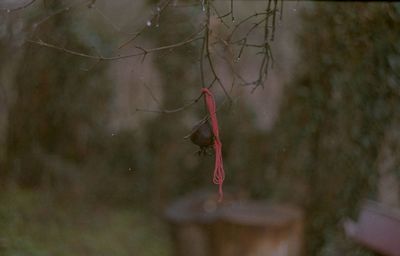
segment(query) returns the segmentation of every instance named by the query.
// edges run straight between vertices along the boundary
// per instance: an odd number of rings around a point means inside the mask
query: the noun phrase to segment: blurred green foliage
[[[113,92],[112,84],[107,73],[108,65],[101,63],[88,70],[95,63],[71,55],[30,44],[26,44],[19,49],[16,68],[10,88],[13,96],[9,101],[6,143],[4,147],[5,155],[0,164],[0,255],[102,255],[170,255],[169,242],[163,225],[157,217],[149,214],[146,208],[138,206],[143,200],[141,175],[133,175],[137,169],[139,146],[133,131],[121,131],[114,135],[109,132],[109,110]],[[76,12],[61,13],[42,25],[35,36],[46,42],[60,43],[69,48],[88,53],[94,51],[90,46],[94,45],[104,52],[110,51],[113,45],[109,45],[107,49],[102,49],[109,35],[94,34],[95,27],[85,24]],[[21,21],[28,28],[39,18],[64,7],[62,1],[46,1],[46,5],[30,11],[30,15]],[[12,38],[0,38],[2,62],[14,51]],[[7,26],[15,26],[11,21]]]
[[[10,190],[0,195],[0,254],[12,256],[23,255],[41,256],[50,255],[122,255],[165,256],[170,255],[170,245],[166,235],[164,225],[156,218],[146,213],[144,209],[139,209],[127,206],[123,208],[110,208],[100,204],[88,204],[81,201],[77,202],[60,203],[53,195],[46,197],[41,194],[30,191],[16,190]]]
[[[33,44],[26,44],[21,57],[21,61],[16,72],[13,90],[15,94],[15,99],[8,112],[9,121],[7,135],[5,167],[6,171],[5,178],[20,185],[27,187],[35,187],[48,186],[53,189],[63,187],[62,183],[73,182],[77,180],[74,172],[79,172],[78,167],[101,150],[98,140],[104,136],[111,89],[100,67],[96,72],[84,72],[85,63],[80,59],[71,55],[39,47]],[[78,39],[79,35],[75,33],[72,24],[74,17],[63,15],[58,15],[39,29],[37,36],[43,40],[54,42],[60,41],[67,45],[81,51],[89,50],[87,46]],[[58,10],[59,4],[49,4],[49,10]],[[70,168],[55,166],[61,161],[61,165],[70,166]]]
[[[306,255],[330,255],[328,248],[336,241],[338,246],[345,244],[340,221],[349,216],[355,217],[362,200],[368,197],[374,198],[377,184],[377,161],[386,129],[398,121],[398,115],[400,108],[400,66],[394,64],[400,60],[400,14],[391,3],[317,3],[303,13],[302,30],[298,39],[300,50],[300,62],[295,72],[293,80],[286,88],[279,120],[271,137],[271,146],[275,148],[269,163],[271,169],[276,170],[281,178],[273,181],[274,190],[278,198],[296,201],[305,208],[307,220],[306,227]],[[342,255],[347,255],[351,251],[343,251]]]

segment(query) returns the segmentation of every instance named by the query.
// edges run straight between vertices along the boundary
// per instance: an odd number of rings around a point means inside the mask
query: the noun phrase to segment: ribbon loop
[[[212,129],[214,137],[215,164],[213,179],[213,183],[219,186],[219,202],[221,202],[223,198],[223,191],[222,186],[225,178],[225,174],[223,165],[222,152],[222,144],[219,137],[219,133],[218,122],[216,114],[216,104],[213,96],[211,92],[208,88],[202,88],[202,92],[204,95],[207,108],[210,116]]]

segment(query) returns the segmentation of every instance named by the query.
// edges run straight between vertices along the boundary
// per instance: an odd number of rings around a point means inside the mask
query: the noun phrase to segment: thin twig
[[[152,98],[157,104],[160,108],[161,104],[160,102],[154,94],[151,88],[149,86],[148,87],[146,83],[143,83],[143,85],[147,90]]]
[[[269,19],[270,15],[267,15],[264,28],[264,44],[265,46],[262,53],[263,53],[263,58],[261,64],[259,68],[259,75],[257,80],[253,82],[254,87],[253,88],[251,92],[252,93],[260,86],[264,87],[264,83],[266,78],[268,74],[269,65],[270,61],[270,45],[268,44],[269,36]],[[268,0],[267,6],[266,7],[266,11],[267,13],[271,13],[271,4],[272,0]],[[275,3],[275,7],[272,11],[273,18],[274,16],[275,18],[276,5]],[[273,23],[273,30],[274,32],[274,27],[275,25],[273,21]],[[271,40],[273,39],[273,35],[272,34]]]
[[[92,55],[76,51],[48,43],[41,40],[34,41],[36,40],[27,40],[27,42],[35,44],[44,47],[50,48],[76,56],[90,59],[106,61],[110,61],[123,59],[130,58],[138,56],[144,56],[150,53],[179,47],[193,42],[204,38],[202,37],[193,37],[201,32],[204,28],[201,29],[201,30],[192,35],[192,38],[187,39],[183,41],[173,44],[154,48],[148,49],[141,48],[142,52],[140,53],[135,53],[131,54],[107,57],[96,55]]]
[[[217,16],[217,17],[224,26],[228,29],[231,27],[223,20],[223,16],[220,15],[217,9],[213,3],[211,1],[210,4]]]
[[[268,14],[265,26],[264,37],[264,38],[265,43],[268,39],[269,33],[269,26],[268,28],[269,22],[269,17],[270,17]],[[271,11],[271,0],[268,0],[267,8],[266,11],[267,13]]]
[[[183,3],[179,4],[175,4],[175,3],[171,5],[171,8],[190,8],[199,6],[201,4],[197,3],[185,4]]]
[[[271,41],[273,41],[274,40],[275,32],[276,19],[277,5],[277,0],[274,0],[274,8],[272,20],[272,30]]]
[[[3,11],[10,13],[10,12],[14,12],[22,10],[30,6],[34,3],[36,2],[36,0],[32,0],[20,6],[13,8],[8,8],[10,9],[5,8],[1,8],[0,10]]]
[[[207,21],[205,33],[205,37],[206,45],[205,43],[206,58],[207,58],[210,69],[214,77],[214,81],[207,88],[211,88],[214,83],[214,82],[218,82],[218,83],[226,96],[229,100],[231,100],[230,96],[216,72],[212,59],[209,47],[209,45],[210,23],[210,7],[209,0],[207,0],[206,4],[206,8],[207,14],[206,12],[207,17]]]
[[[67,12],[74,8],[85,5],[90,4],[94,1],[92,0],[88,0],[90,1],[79,2],[69,6],[67,6],[55,11],[49,15],[48,15],[39,21],[33,24],[33,28],[34,28],[31,33],[33,38],[35,34],[44,23],[45,23],[56,16],[65,12]]]
[[[247,17],[236,24],[231,32],[228,36],[228,42],[232,38],[235,33],[239,28],[240,27],[248,21],[252,19],[253,18],[263,15],[269,16],[272,13],[270,12],[257,12]]]
[[[204,60],[203,62],[205,51],[206,45],[205,34],[202,42],[202,46],[200,54],[200,70],[201,86],[204,87],[205,87],[205,83],[204,66]],[[205,33],[207,33],[207,30],[205,30]]]
[[[93,68],[99,64],[100,64],[101,60],[97,60],[96,62],[89,67],[87,68],[82,68],[82,71],[87,72],[88,72],[93,69]]]
[[[266,17],[265,17],[259,21],[253,24],[253,26],[249,29],[244,37],[240,40],[238,41],[244,42],[241,45],[241,46],[237,59],[240,59],[245,47],[249,45],[248,43],[247,45],[247,40],[250,34],[261,24],[266,21],[268,16]],[[235,43],[237,42],[232,42]]]
[[[233,6],[233,0],[230,0],[230,9],[231,19],[233,23],[235,20],[234,14],[233,11],[234,11],[233,8],[234,4]]]
[[[177,108],[173,109],[160,109],[152,110],[146,109],[136,108],[136,111],[147,112],[157,113],[162,114],[171,114],[179,112],[185,110],[189,108],[195,104],[202,98],[203,94],[202,92],[197,98],[191,101],[187,104]]]
[[[147,22],[149,22],[150,26],[152,24],[154,19],[159,18],[160,14],[167,8],[172,0],[166,0],[162,5],[161,3],[161,7],[158,7],[157,12],[150,17]],[[117,48],[120,49],[124,47],[138,38],[145,30],[149,28],[149,24],[145,24],[135,35],[124,42]]]
[[[107,16],[98,8],[96,6],[92,6],[92,7],[106,22],[108,24],[112,27],[117,31],[124,34],[131,35],[136,35],[136,33],[131,32],[127,32],[123,30],[117,25]]]

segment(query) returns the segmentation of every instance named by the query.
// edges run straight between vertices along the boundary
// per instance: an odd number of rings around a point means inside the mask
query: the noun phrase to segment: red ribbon
[[[206,88],[202,88],[202,93],[204,94],[205,100],[210,116],[212,129],[214,136],[215,163],[213,182],[214,184],[219,185],[219,202],[221,202],[223,198],[223,191],[222,187],[225,177],[222,155],[222,144],[219,137],[219,133],[218,122],[216,114],[216,106],[214,98],[210,90]]]

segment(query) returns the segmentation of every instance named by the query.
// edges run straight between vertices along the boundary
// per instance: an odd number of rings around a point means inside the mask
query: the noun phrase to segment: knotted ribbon
[[[210,90],[206,88],[202,88],[202,92],[205,98],[205,102],[210,116],[212,129],[214,137],[215,164],[214,172],[213,177],[213,183],[219,186],[219,202],[221,202],[223,198],[223,191],[222,187],[225,177],[222,155],[222,144],[219,137],[219,133],[218,122],[216,114],[216,104],[213,96]]]

